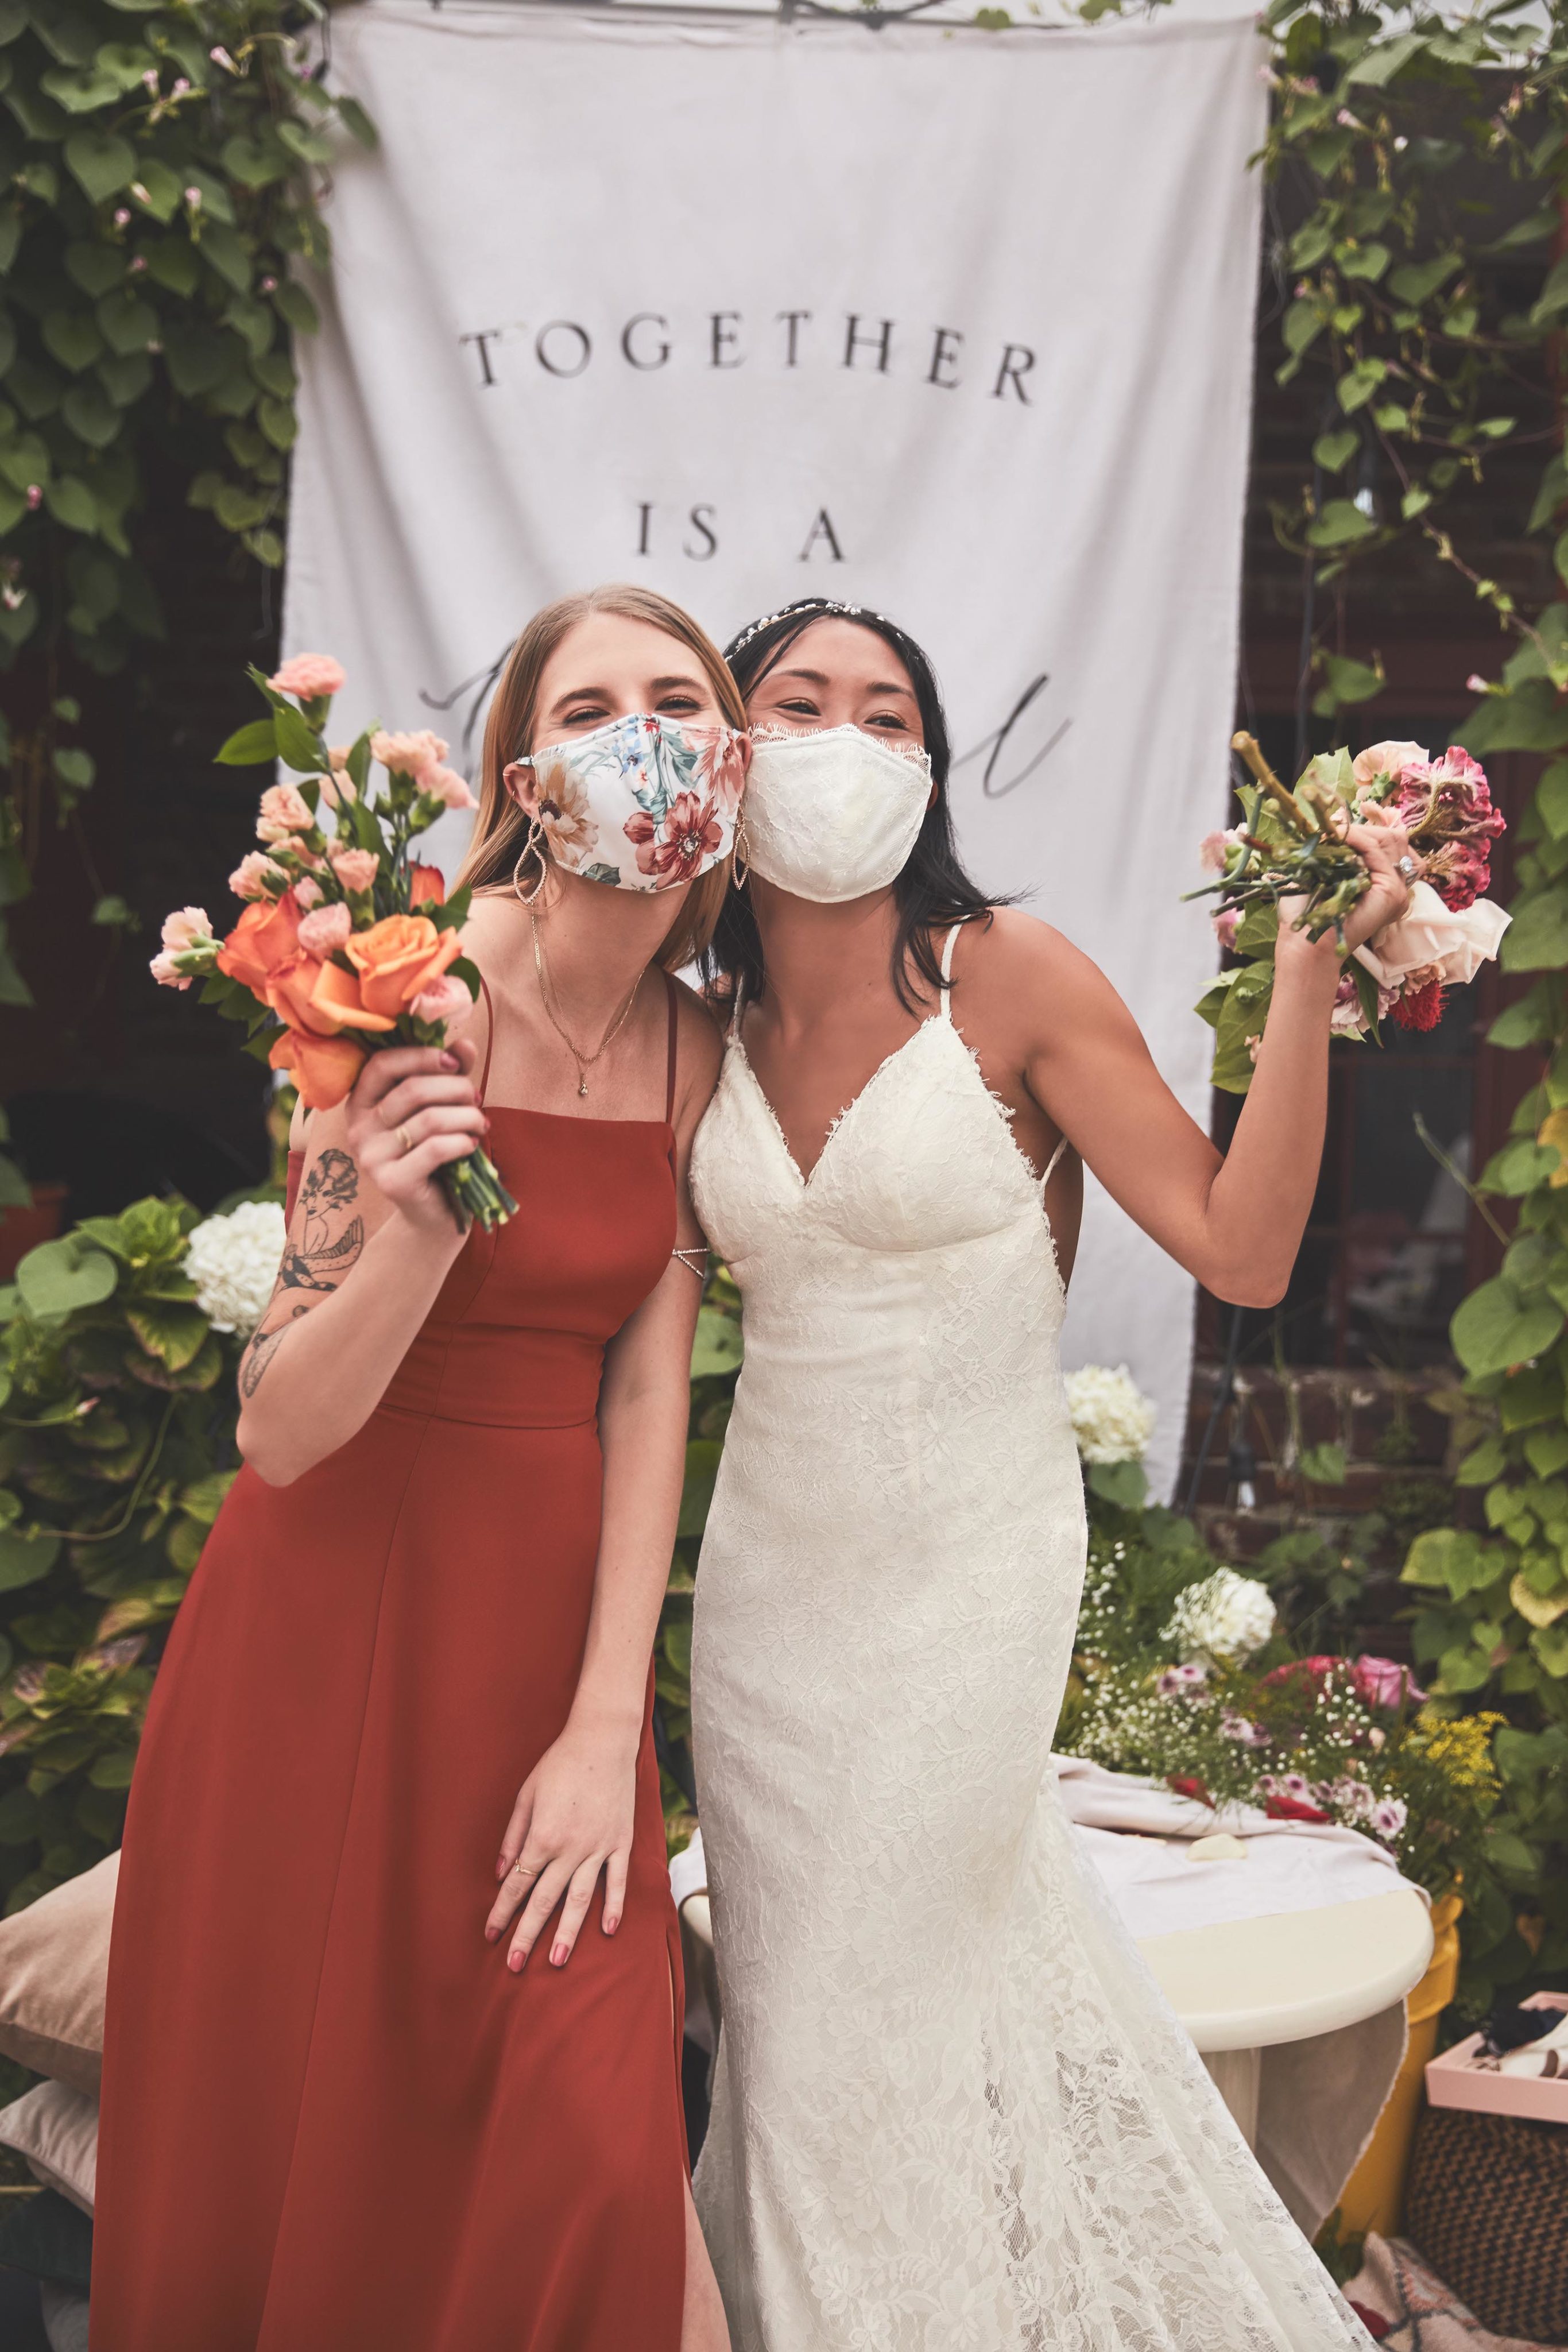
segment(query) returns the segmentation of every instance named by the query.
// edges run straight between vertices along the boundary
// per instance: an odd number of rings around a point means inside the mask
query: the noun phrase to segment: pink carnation
[[[343,946],[351,935],[352,922],[349,908],[341,900],[319,908],[305,916],[298,926],[298,943],[307,953],[324,961]]]
[[[332,866],[342,887],[350,892],[363,892],[371,889],[379,871],[379,859],[373,851],[353,847],[335,847],[329,852]]]
[[[444,1023],[449,1035],[472,1015],[475,1002],[465,983],[447,971],[413,999],[410,1009],[416,1019],[433,1024]]]
[[[298,878],[293,886],[297,903],[303,910],[312,908],[321,901],[323,895],[320,884],[308,874]]]
[[[428,729],[412,732],[393,733],[379,730],[371,738],[371,751],[373,758],[392,772],[417,776],[424,770],[437,767],[445,759],[448,744]]]
[[[1228,836],[1223,830],[1214,829],[1205,835],[1199,845],[1199,862],[1204,868],[1218,874],[1225,870]]]
[[[1215,910],[1210,919],[1216,939],[1222,950],[1233,950],[1240,919],[1238,908],[1230,908]]]
[[[275,884],[280,887],[287,884],[287,877],[284,869],[261,851],[248,852],[229,877],[229,887],[235,895],[244,899],[256,899],[274,895],[271,886]]]
[[[192,947],[199,940],[213,937],[210,919],[204,909],[194,907],[187,907],[166,916],[162,927],[162,942],[164,949],[176,951]]]
[[[190,986],[190,978],[180,971],[172,953],[164,951],[152,958],[149,967],[152,975],[159,984],[184,990]]]
[[[308,805],[297,787],[292,782],[279,782],[268,787],[261,797],[256,830],[259,840],[273,844],[282,841],[291,834],[308,832],[314,826],[315,819]]]
[[[469,810],[476,806],[475,797],[463,776],[450,768],[438,764],[419,772],[420,790],[437,798],[450,810]]]
[[[316,654],[302,653],[285,662],[268,682],[276,692],[293,695],[305,701],[333,696],[340,690],[345,681],[345,675],[340,664],[332,657]]]

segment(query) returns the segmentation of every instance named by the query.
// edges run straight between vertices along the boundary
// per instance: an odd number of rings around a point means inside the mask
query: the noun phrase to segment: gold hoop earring
[[[514,895],[522,906],[531,908],[541,893],[546,877],[546,859],[543,847],[543,828],[537,814],[531,817],[528,833],[513,869],[512,885]],[[525,860],[531,856],[538,857],[539,870],[538,878],[530,893],[525,893],[520,886],[520,875]]]

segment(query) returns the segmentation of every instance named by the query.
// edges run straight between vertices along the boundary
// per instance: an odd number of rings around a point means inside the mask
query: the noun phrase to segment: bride
[[[1251,1089],[1224,1160],[1166,1088],[1130,1015],[1102,974],[1053,929],[1013,908],[988,909],[956,862],[946,800],[947,738],[930,665],[906,635],[873,613],[812,599],[751,626],[728,649],[756,732],[743,832],[750,877],[730,896],[711,955],[736,998],[722,1078],[695,1142],[691,1181],[701,1221],[744,1293],[746,1355],[698,1572],[693,1665],[694,1742],[725,2011],[712,2120],[695,2190],[739,2352],[1327,2352],[1368,2341],[1273,2193],[1092,1875],[1078,1867],[1047,1764],[1072,1642],[1086,1549],[1081,1477],[1058,1363],[1065,1268],[1057,1230],[1076,1219],[1075,1155],[1195,1277],[1225,1299],[1266,1306],[1281,1297],[1306,1219],[1322,1149],[1336,947],[1282,928],[1272,1006]],[[1354,945],[1403,911],[1402,835],[1354,827],[1374,883],[1345,928]]]

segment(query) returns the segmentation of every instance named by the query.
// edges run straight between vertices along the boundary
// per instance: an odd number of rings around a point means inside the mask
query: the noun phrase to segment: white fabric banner
[[[744,621],[812,592],[878,605],[928,646],[945,686],[958,761],[953,793],[963,853],[986,887],[1017,893],[1102,964],[1131,1005],[1169,1083],[1204,1122],[1208,1033],[1189,1011],[1216,961],[1207,919],[1178,895],[1197,880],[1196,841],[1223,812],[1235,664],[1260,191],[1246,163],[1264,131],[1260,47],[1248,19],[990,33],[821,23],[655,21],[379,0],[333,16],[337,77],[379,124],[380,151],[342,156],[329,208],[336,259],[323,335],[306,341],[287,573],[287,648],[333,652],[350,672],[342,718],[438,726],[457,744],[517,627],[547,598],[614,577],[648,582],[689,605],[721,640]],[[1068,1361],[1125,1362],[1160,1408],[1151,1470],[1167,1486],[1179,1452],[1190,1357],[1193,1285],[1092,1186],[1069,1319]]]

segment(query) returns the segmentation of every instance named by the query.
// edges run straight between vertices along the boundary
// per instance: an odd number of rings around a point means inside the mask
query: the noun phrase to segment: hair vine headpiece
[[[725,649],[727,660],[733,659],[756,637],[779,622],[789,618],[834,614],[850,619],[869,621],[887,629],[896,625],[874,609],[824,597],[803,599],[777,612],[758,618],[740,632]]]

